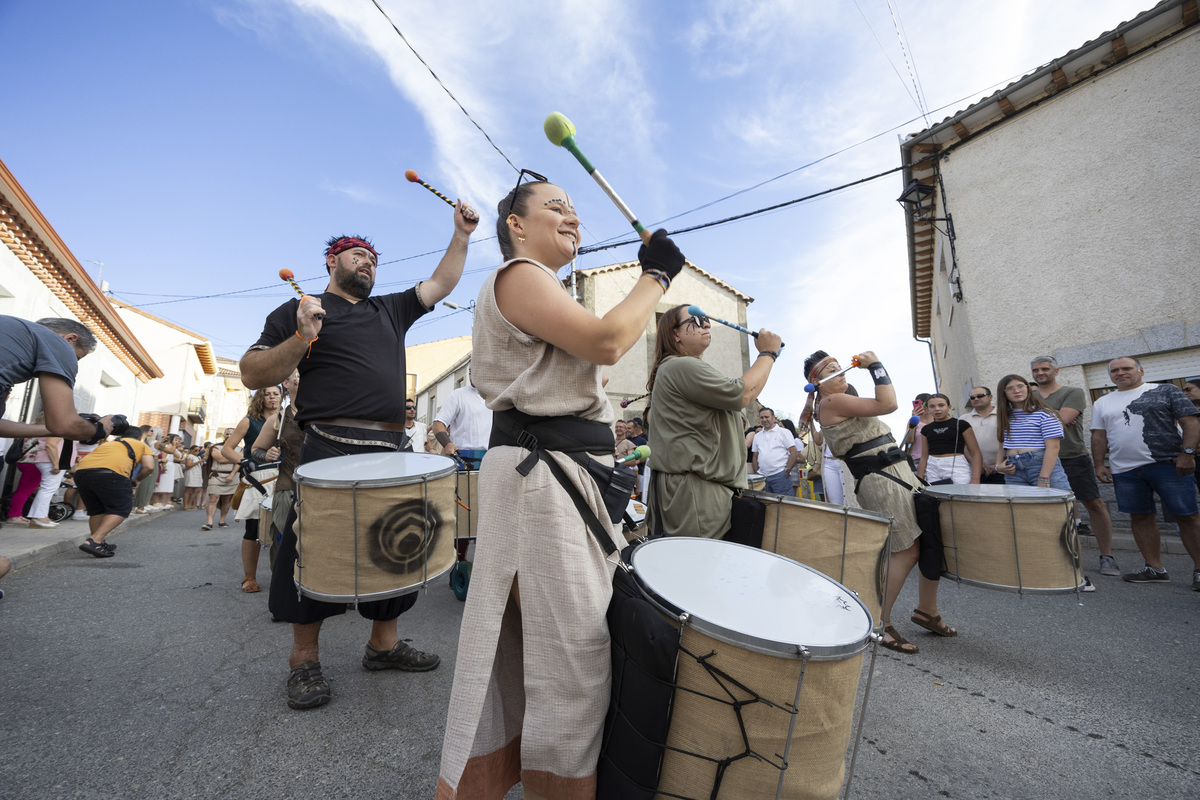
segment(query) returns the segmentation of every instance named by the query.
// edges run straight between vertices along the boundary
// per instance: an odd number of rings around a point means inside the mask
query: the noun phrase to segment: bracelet
[[[769,356],[774,360],[772,361],[777,361],[780,354],[778,351],[763,350],[758,353],[759,356]]]
[[[301,336],[298,330],[295,333],[295,337],[303,341],[308,343],[309,347],[305,357],[311,356],[311,352],[312,344],[319,339],[319,335],[310,340],[305,338]]]
[[[647,275],[656,280],[663,289],[664,293],[668,290],[671,280],[667,274],[661,270],[653,268],[643,270],[643,275]]]

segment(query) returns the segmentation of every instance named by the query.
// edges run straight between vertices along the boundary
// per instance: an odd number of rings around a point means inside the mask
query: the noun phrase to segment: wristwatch
[[[1195,456],[1196,451],[1191,448],[1183,448],[1181,453],[1188,455]]]

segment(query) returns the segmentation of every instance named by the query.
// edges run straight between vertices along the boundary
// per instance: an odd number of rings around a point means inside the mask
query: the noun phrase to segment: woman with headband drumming
[[[526,798],[593,797],[603,724],[610,696],[610,640],[606,621],[617,549],[625,544],[612,517],[614,504],[620,520],[635,482],[629,470],[612,467],[614,412],[602,388],[602,365],[613,365],[640,339],[666,289],[684,264],[684,257],[661,229],[638,251],[643,273],[625,299],[598,318],[572,299],[555,272],[573,260],[580,240],[580,223],[567,192],[534,174],[536,181],[519,185],[498,204],[497,234],[506,261],[484,281],[476,306],[472,376],[493,415],[492,439],[481,467],[477,549],[461,632],[436,798],[498,798],[520,780]]]
[[[688,305],[679,305],[662,314],[657,327],[654,359],[648,383],[651,394],[649,427],[651,452],[649,463],[653,475],[647,507],[649,530],[657,534],[720,538],[730,531],[732,492],[747,488],[745,439],[740,412],[760,395],[780,351],[780,336],[765,330],[752,340],[759,353],[749,370],[741,378],[729,378],[701,359],[712,339],[709,319],[688,314]]]
[[[915,654],[919,649],[898,634],[890,622],[893,605],[906,578],[918,561],[922,561],[918,607],[913,611],[912,622],[942,636],[954,636],[957,632],[942,621],[937,605],[938,580],[941,568],[941,557],[921,559],[920,530],[915,513],[914,492],[922,483],[913,472],[911,461],[897,448],[889,428],[878,418],[896,410],[897,402],[891,380],[875,353],[868,351],[855,356],[856,363],[864,365],[875,383],[875,397],[854,397],[846,393],[847,382],[844,374],[818,383],[815,415],[833,454],[847,465],[855,479],[854,491],[862,508],[893,516],[889,581],[883,609],[885,632],[883,646],[896,652]],[[806,359],[805,372],[811,383],[841,371],[838,362],[823,351],[817,351]]]

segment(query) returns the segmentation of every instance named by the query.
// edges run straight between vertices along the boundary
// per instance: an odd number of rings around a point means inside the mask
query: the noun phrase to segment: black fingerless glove
[[[664,274],[670,279],[674,279],[682,269],[685,261],[685,257],[669,237],[665,229],[659,229],[652,234],[649,244],[644,244],[639,248],[638,257],[643,272],[658,271]]]

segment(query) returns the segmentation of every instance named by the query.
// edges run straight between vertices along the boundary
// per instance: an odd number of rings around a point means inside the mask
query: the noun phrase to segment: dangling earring
[[[523,242],[525,241],[525,237],[521,236],[518,236],[517,238],[519,242]]]

